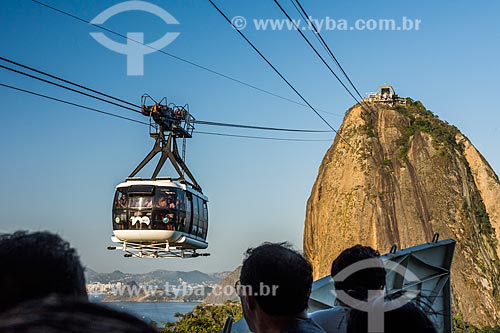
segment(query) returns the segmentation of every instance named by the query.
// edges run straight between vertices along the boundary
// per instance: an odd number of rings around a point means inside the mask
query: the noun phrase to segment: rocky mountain
[[[86,267],[84,272],[86,281],[91,281],[100,273],[98,273],[92,269],[88,267]]]
[[[207,297],[204,301],[204,303],[211,304],[223,304],[229,300],[238,300],[238,297],[234,289],[235,283],[239,280],[241,269],[241,265],[234,270],[234,271],[230,273],[215,286],[212,291]]]
[[[87,267],[85,274],[87,283],[93,283],[97,282],[102,283],[113,283],[120,282],[125,283],[134,282],[139,284],[158,285],[165,285],[166,283],[174,285],[179,283],[181,281],[191,284],[200,284],[204,283],[209,284],[214,284],[220,281],[224,275],[221,273],[207,274],[196,270],[187,272],[181,271],[156,270],[152,272],[138,274],[124,273],[120,271],[116,271],[109,273],[98,273]]]
[[[304,253],[313,264],[315,279],[329,274],[332,260],[344,249],[356,244],[370,245],[383,253],[387,253],[393,243],[403,248],[431,241],[433,233],[438,232],[441,239],[450,238],[458,240],[452,270],[452,286],[454,311],[461,314],[466,321],[476,325],[492,325],[500,323],[500,200],[500,185],[498,177],[485,159],[465,136],[455,127],[439,119],[419,102],[408,99],[406,105],[387,106],[371,104],[370,108],[358,105],[348,111],[333,143],[324,158],[307,204],[304,234]]]

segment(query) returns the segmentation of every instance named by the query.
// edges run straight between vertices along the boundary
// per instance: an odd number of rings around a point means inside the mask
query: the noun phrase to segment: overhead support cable
[[[219,136],[232,137],[242,138],[257,139],[271,140],[280,141],[306,142],[330,142],[333,140],[331,139],[305,139],[285,138],[267,137],[257,136],[237,135],[233,134],[221,133],[206,132],[196,131],[197,134],[202,134]]]
[[[144,43],[112,30],[101,25],[96,25],[85,19],[37,0],[33,0],[31,1],[51,10],[79,21],[115,35],[130,41],[149,48],[168,56],[174,59],[208,72],[218,76],[253,89],[288,102],[305,107],[308,107],[308,105],[272,92],[249,83],[220,72],[173,54]],[[343,118],[343,115],[316,108],[320,112]]]
[[[195,120],[196,124],[216,126],[232,127],[249,129],[264,130],[277,131],[292,132],[315,133],[329,133],[333,132],[329,130],[320,130],[298,129],[282,128],[272,127],[268,127],[248,125],[237,124],[223,123],[213,122],[209,121]]]
[[[233,23],[228,17],[212,0],[208,0],[212,5],[219,13],[235,30],[259,55],[274,71],[281,78],[309,107],[329,128],[338,135],[340,139],[344,141],[347,145],[352,146],[347,140],[343,138],[333,126],[323,117],[319,113],[303,96],[280,72],[260,51],[242,32],[242,31],[236,28]]]
[[[1,86],[14,90],[15,90],[47,99],[48,99],[62,103],[80,108],[99,113],[118,118],[149,126],[151,124],[144,122],[140,121],[130,118],[118,115],[90,107],[57,98],[53,97],[43,94],[38,93],[28,90],[6,84],[0,83],[0,87]]]
[[[321,133],[330,132],[332,131],[301,129],[295,129],[259,126],[251,125],[207,121],[201,120],[196,120],[195,122],[202,125],[214,126],[233,127],[259,130],[282,131],[288,132]],[[129,108],[129,107],[107,100],[103,98],[86,93],[42,78],[7,66],[0,65],[0,68],[2,68],[24,76],[66,89],[110,104],[141,114],[141,111]],[[49,73],[41,71],[32,67],[27,66],[15,61],[1,57],[0,60],[3,60],[20,67],[28,69],[37,73],[42,73],[47,76],[61,80],[68,84],[105,96],[115,100],[121,100],[108,94],[105,94],[97,90],[86,87],[65,79],[62,79]]]
[[[348,93],[356,102],[356,103],[360,103],[357,99],[342,81],[339,77],[333,70],[330,66],[316,49],[309,40],[304,34],[294,21],[280,4],[277,0],[274,0],[274,2],[279,8],[287,18],[294,26],[296,31],[301,35],[306,42],[320,59],[323,63],[329,70],[331,74],[335,77],[342,86]]]
[[[312,26],[314,30],[316,38],[320,41],[320,43],[323,47],[328,53],[337,66],[342,72],[361,100],[363,100],[362,96],[340,63],[335,55],[321,35],[320,31],[319,31],[314,23],[299,1],[300,0],[290,0],[303,19],[308,21],[310,26]]]
[[[83,105],[54,97],[29,90],[2,83],[0,83],[0,87],[3,87],[17,91],[51,100],[83,109],[105,115],[136,123],[143,125],[150,126],[149,123],[126,117]],[[255,136],[242,135],[223,133],[196,131],[198,134],[219,136],[228,137],[232,137],[252,139],[283,141],[306,142],[310,142],[331,141],[331,139],[322,140],[320,139],[308,139],[286,138]]]
[[[328,123],[318,112],[302,95],[279,71],[260,51],[240,30],[236,28],[231,20],[227,16],[212,0],[208,0],[212,5],[246,42],[247,42],[272,69],[304,102],[330,129],[336,132],[335,128]]]
[[[2,65],[0,65],[0,68],[2,68],[18,74],[26,76],[31,78],[37,80],[56,86],[64,89],[96,99],[109,104],[130,110],[137,113],[140,113],[140,111],[136,109],[131,108],[105,99],[85,92],[76,89],[51,81],[30,74],[13,68]]]
[[[4,61],[23,68],[46,76],[77,87],[97,94],[106,97],[120,102],[136,108],[140,108],[140,106],[124,100],[99,91],[85,86],[54,75],[26,65],[20,63],[0,56],[0,60]]]

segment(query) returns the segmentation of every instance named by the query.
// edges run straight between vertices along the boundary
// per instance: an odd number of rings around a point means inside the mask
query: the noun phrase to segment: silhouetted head
[[[110,309],[101,305],[72,298],[69,299],[53,296],[45,299],[26,302],[0,315],[0,331],[3,333],[36,333],[40,332],[49,333],[64,333],[68,332],[81,333],[153,333],[157,331],[154,328],[137,318],[129,314]]]
[[[251,287],[253,296],[260,307],[265,313],[271,316],[292,316],[302,312],[307,308],[308,300],[310,294],[313,279],[312,274],[312,266],[302,255],[292,249],[290,245],[286,243],[265,243],[256,248],[247,250],[246,257],[243,262],[240,277],[240,283],[247,288]],[[267,289],[269,293],[264,293]]]
[[[42,298],[52,294],[65,295],[69,297],[80,297],[86,299],[87,295],[83,269],[76,251],[68,243],[55,234],[47,232],[36,232],[30,233],[23,231],[19,231],[12,234],[0,234],[0,262],[2,266],[2,272],[0,276],[0,285],[3,289],[0,301],[0,313],[22,302],[33,299]]]
[[[335,290],[342,290],[351,296],[360,300],[367,299],[368,295],[368,290],[383,290],[386,283],[386,273],[382,260],[381,262],[379,252],[368,246],[356,245],[345,250],[333,261],[331,269],[331,275],[334,280]],[[342,281],[336,281],[335,276],[343,270],[363,260],[366,264],[361,265],[361,269],[354,269],[355,273],[350,274]],[[363,265],[368,268],[362,268]]]

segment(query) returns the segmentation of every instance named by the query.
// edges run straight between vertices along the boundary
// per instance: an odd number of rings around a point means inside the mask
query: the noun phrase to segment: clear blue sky
[[[115,185],[126,177],[152,146],[147,127],[89,112],[1,87],[0,137],[2,186],[0,231],[11,232],[18,229],[57,231],[77,248],[87,266],[99,271],[141,272],[155,269],[198,270],[210,272],[234,269],[241,261],[245,249],[265,241],[288,241],[301,249],[306,203],[321,161],[333,138],[331,134],[274,134],[198,126],[199,130],[243,134],[331,140],[315,142],[285,142],[216,137],[198,134],[188,144],[188,163],[210,199],[209,258],[182,260],[150,260],[126,259],[119,253],[104,250],[111,242],[111,205]],[[362,94],[375,90],[379,84],[391,83],[400,95],[420,100],[441,118],[459,127],[473,142],[498,172],[500,165],[497,143],[500,139],[499,116],[500,3],[496,1],[359,1],[350,2],[302,1],[313,18],[358,19],[420,19],[419,31],[322,31],[323,35]],[[158,99],[164,96],[179,104],[188,103],[197,119],[281,127],[326,129],[325,125],[308,109],[259,92],[180,62],[158,52],[145,56],[144,76],[126,76],[126,56],[109,51],[88,35],[98,29],[49,10],[29,0],[2,1],[0,15],[0,55],[137,103],[144,92]],[[142,12],[126,12],[112,18],[103,25],[121,33],[144,31],[146,43],[156,40],[168,31],[180,32],[180,36],[163,50],[291,99],[299,100],[294,94],[205,0],[149,1],[162,7],[180,22],[178,26],[168,25],[154,15]],[[295,31],[257,31],[251,25],[254,18],[284,18],[272,1],[216,0],[217,4],[231,17],[239,15],[247,18],[248,25],[244,32],[314,106],[342,115],[354,103]],[[140,116],[0,69],[0,82],[32,90],[141,120]],[[104,10],[120,1],[78,1],[46,0],[48,4],[90,20]],[[341,124],[342,117],[325,114],[325,118],[336,128]],[[281,1],[294,18],[299,18],[288,1]],[[118,37],[107,34],[111,38],[123,44]]]

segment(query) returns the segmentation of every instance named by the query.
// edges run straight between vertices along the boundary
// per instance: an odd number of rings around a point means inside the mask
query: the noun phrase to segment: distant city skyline
[[[111,209],[115,186],[126,178],[154,144],[146,126],[94,113],[0,86],[2,101],[0,145],[3,157],[0,168],[4,182],[0,203],[2,214],[0,232],[12,232],[19,229],[46,230],[58,233],[78,249],[84,265],[99,272],[119,271],[130,273],[148,272],[156,269],[213,272],[231,271],[241,264],[245,250],[266,241],[289,241],[301,250],[306,203],[323,157],[333,141],[334,133],[289,134],[198,125],[196,131],[325,141],[281,141],[223,137],[197,133],[187,142],[187,162],[209,199],[209,257],[181,260],[123,258],[122,252],[105,250],[112,242]],[[477,2],[453,1],[406,3],[393,0],[378,2],[364,0],[353,2],[303,2],[311,17],[322,21],[322,35],[362,95],[376,90],[380,84],[391,84],[399,95],[419,100],[442,119],[458,127],[473,143],[498,173],[500,160],[496,142],[500,140],[498,94],[500,47],[495,41],[500,34],[500,3],[493,0]],[[137,104],[145,92],[158,100],[166,96],[169,102],[188,104],[193,115],[200,120],[277,127],[329,130],[310,109],[248,87],[157,52],[143,55],[143,75],[127,75],[127,56],[109,50],[90,35],[100,29],[53,11],[33,1],[4,1],[0,15],[2,44],[0,55]],[[153,1],[147,2],[162,8],[177,20],[179,24],[171,24],[150,13],[133,11],[118,14],[100,25],[123,34],[142,32],[146,45],[162,38],[167,33],[178,33],[177,37],[161,50],[292,100],[302,102],[207,1]],[[244,17],[246,25],[242,31],[312,105],[330,113],[320,113],[335,129],[341,125],[344,114],[355,102],[328,71],[296,31],[284,29],[257,29],[255,20],[285,18],[273,2],[243,0],[239,1],[214,1],[231,18]],[[146,117],[1,69],[0,82],[146,122]],[[91,21],[109,7],[123,2],[44,0],[47,4]],[[393,19],[399,24],[404,18],[420,23],[418,30],[327,29],[328,19],[353,23]],[[289,2],[283,5],[294,19],[301,18]],[[119,43],[126,43],[117,36],[104,32],[107,37]],[[313,43],[317,42],[306,26],[300,25]]]

